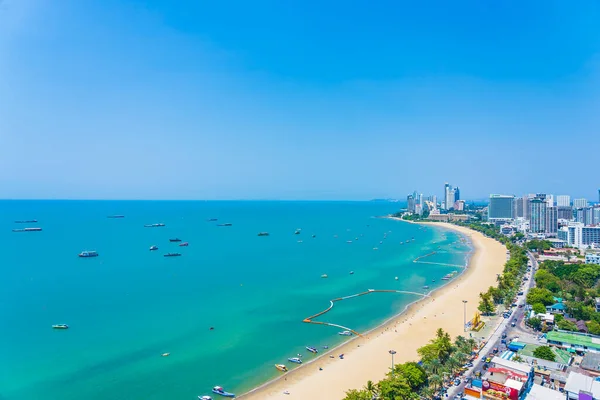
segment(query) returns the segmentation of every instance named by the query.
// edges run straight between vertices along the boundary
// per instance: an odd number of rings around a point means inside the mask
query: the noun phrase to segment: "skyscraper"
[[[557,234],[558,226],[558,212],[557,207],[547,207],[546,214],[546,222],[545,233],[548,234],[553,235]]]
[[[571,206],[557,206],[558,216],[559,219],[572,220],[573,218],[573,210]]]
[[[407,198],[407,211],[411,213],[414,213],[415,211],[415,200],[413,195],[408,195]]]
[[[455,202],[459,200],[461,200],[460,195],[460,191],[459,187],[455,187],[457,188],[454,188],[454,198]]]
[[[554,205],[554,196],[551,194],[547,194],[546,197],[547,207],[553,207]]]
[[[535,196],[535,198],[529,201],[529,219],[530,231],[534,233],[546,233],[546,214],[547,204],[545,200],[545,195],[543,198]]]
[[[444,209],[449,209],[451,205],[454,202],[450,203],[449,200],[450,192],[452,191],[452,187],[446,182],[444,186]]]
[[[513,218],[522,218],[525,216],[524,211],[524,202],[526,200],[522,197],[518,197],[520,198],[515,198],[513,204]]]
[[[488,209],[488,221],[504,220],[513,219],[513,207],[514,197],[513,195],[509,195],[491,194],[490,197]]]
[[[572,204],[570,204],[571,200],[569,195],[558,195],[557,198],[557,206],[560,207],[568,207]]]
[[[588,206],[588,202],[587,199],[583,198],[579,198],[581,199],[574,199],[573,202],[573,208],[577,209],[579,208],[583,208]]]

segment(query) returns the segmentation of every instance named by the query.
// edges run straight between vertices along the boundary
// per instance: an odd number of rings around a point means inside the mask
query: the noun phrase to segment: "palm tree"
[[[374,381],[368,380],[366,384],[363,388],[371,397],[372,399],[377,398],[378,390],[377,385],[372,382]]]

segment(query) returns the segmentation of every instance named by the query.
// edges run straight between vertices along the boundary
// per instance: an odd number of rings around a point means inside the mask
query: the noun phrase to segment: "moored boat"
[[[161,354],[162,357],[167,357],[171,354],[168,352],[166,353]]]
[[[163,255],[165,256],[163,257],[176,257],[181,256],[181,253],[168,253]]]
[[[226,397],[231,397],[231,398],[235,397],[235,394],[228,392],[226,392],[223,388],[219,386],[215,386],[212,390],[213,393]]]
[[[224,227],[228,227],[232,226],[232,223],[221,223],[223,224],[219,224],[216,226]]]
[[[168,240],[171,242],[181,242],[182,240],[178,238],[172,238]]]
[[[150,247],[149,250],[151,251],[158,250],[158,246],[154,245]]]
[[[205,396],[198,396],[198,399],[201,400],[212,400],[212,397],[204,395]]]
[[[143,226],[146,227],[152,228],[155,227],[163,227],[166,225],[163,223],[156,223],[152,224],[147,224]]]
[[[78,256],[82,258],[86,258],[97,257],[99,254],[95,251],[82,251]]]
[[[327,274],[323,274],[322,276],[321,274],[321,278],[328,278],[328,275]]]
[[[125,218],[125,216],[123,215],[111,215],[107,216],[107,218],[112,219],[116,219]]]
[[[14,229],[11,231],[16,232],[33,232],[42,231],[42,228],[36,227],[31,227],[29,228],[18,229]]]
[[[280,371],[285,372],[289,371],[288,370],[286,366],[282,364],[276,364],[275,367],[277,369]]]
[[[317,352],[318,354],[318,350],[315,347],[307,346],[306,345],[306,349],[311,352],[316,354]]]
[[[33,220],[19,220],[13,222],[15,223],[36,223],[39,221],[35,219],[31,219]]]
[[[70,327],[66,324],[56,324],[51,326],[53,327],[51,328],[56,329],[67,329]]]
[[[295,234],[297,235],[301,233],[301,229],[296,229],[294,233]]]
[[[185,247],[189,246],[189,243],[187,242],[182,242],[184,243],[180,243],[179,246],[181,247]]]
[[[269,233],[267,232],[260,232],[259,231],[258,236],[269,236]]]
[[[338,332],[338,335],[345,336],[352,336],[352,332],[348,330],[343,330],[345,331]]]
[[[303,363],[302,362],[302,360],[300,358],[296,357],[291,357],[293,358],[288,358],[288,361],[299,364]]]

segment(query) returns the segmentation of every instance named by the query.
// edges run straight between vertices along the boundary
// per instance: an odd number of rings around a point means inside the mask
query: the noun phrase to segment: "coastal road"
[[[473,367],[469,368],[464,374],[460,385],[449,388],[445,397],[452,399],[458,394],[463,392],[466,385],[465,379],[473,376],[474,371],[478,371],[482,370],[485,358],[492,353],[493,348],[501,349],[501,339],[502,333],[506,332],[508,337],[522,333],[529,336],[532,334],[524,329],[524,325],[520,326],[523,322],[523,317],[525,314],[526,297],[528,292],[534,285],[534,281],[533,276],[538,267],[537,261],[529,252],[528,255],[532,266],[531,271],[525,274],[524,278],[528,279],[527,281],[523,280],[523,294],[517,297],[515,310],[509,318],[500,318],[495,329],[487,340],[486,344],[480,352],[478,357],[473,363]],[[515,318],[519,322],[514,328],[509,326]],[[517,307],[522,304],[522,308]]]

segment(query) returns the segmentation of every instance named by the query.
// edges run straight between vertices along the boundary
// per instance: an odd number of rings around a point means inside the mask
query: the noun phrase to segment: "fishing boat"
[[[95,251],[82,251],[78,256],[82,258],[86,258],[97,257],[99,254]]]
[[[181,253],[168,253],[163,255],[165,256],[163,257],[176,257],[181,256]]]
[[[154,245],[150,247],[149,250],[151,251],[158,250],[158,246]]]
[[[154,224],[147,224],[143,226],[149,228],[158,227],[163,227],[166,225],[163,223],[156,223]]]
[[[189,246],[189,243],[187,242],[182,242],[184,243],[180,243],[179,246],[181,247],[185,247]]]
[[[235,397],[235,394],[228,392],[226,392],[223,388],[219,386],[215,386],[212,390],[213,393],[226,397],[231,397],[231,398]]]
[[[51,328],[56,329],[67,329],[70,327],[66,324],[56,324],[51,326],[53,327]]]
[[[303,363],[302,362],[302,360],[300,358],[296,357],[291,357],[293,358],[288,358],[288,361],[299,364]]]
[[[178,238],[172,238],[168,240],[171,242],[181,242],[182,240]]]
[[[267,232],[260,232],[259,231],[258,236],[269,236],[269,233]]]
[[[306,345],[306,349],[311,352],[316,354],[317,352],[318,354],[318,350],[315,347],[307,346]]]
[[[348,331],[349,330],[345,330],[337,333],[339,334],[337,335],[346,336],[352,336],[352,332]]]
[[[276,364],[275,367],[278,370],[283,372],[287,372],[288,370],[286,366],[282,364]]]
[[[204,395],[202,396],[198,396],[198,399],[201,400],[212,400],[212,397]]]

